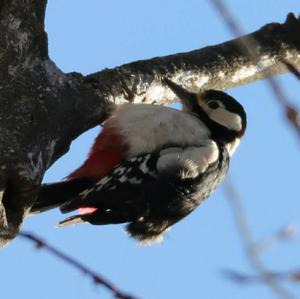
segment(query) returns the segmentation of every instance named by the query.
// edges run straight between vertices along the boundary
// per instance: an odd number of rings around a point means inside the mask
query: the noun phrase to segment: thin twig
[[[267,81],[275,98],[285,112],[285,116],[290,124],[295,130],[300,142],[300,130],[299,113],[295,107],[291,103],[285,93],[279,82],[274,78],[272,78],[268,71],[257,58],[254,50],[253,49],[257,48],[257,41],[249,36],[246,38],[240,39],[238,45],[240,48],[252,61],[261,71],[265,73],[265,78],[267,78]],[[238,37],[243,35],[243,33],[240,26],[228,8],[222,0],[211,0],[211,2],[219,13],[223,19],[228,28],[232,33],[234,35]],[[284,64],[292,71],[291,65]]]
[[[297,228],[293,225],[289,225],[282,228],[276,232],[270,235],[265,237],[254,244],[253,245],[254,249],[256,250],[257,254],[260,254],[264,252],[268,249],[272,247],[280,242],[289,240],[293,238],[294,238],[297,233]]]
[[[273,278],[272,273],[266,269],[257,253],[253,248],[253,239],[249,225],[242,207],[240,199],[234,187],[230,183],[228,178],[225,189],[234,214],[234,218],[248,258],[254,268],[261,276],[266,285],[276,293],[278,297],[286,299],[291,299],[295,297],[291,294]],[[268,76],[268,70],[264,68],[262,64],[259,62],[253,49],[257,48],[257,41],[252,38],[242,39],[238,40],[240,41],[238,45],[243,52],[248,55],[252,62],[257,65],[258,68],[264,72],[275,98],[285,111],[285,116],[297,133],[300,141],[300,125],[298,121],[298,113],[295,108],[291,105],[279,83],[275,79]],[[236,36],[243,36],[242,31],[240,26],[230,11],[222,0],[210,0],[223,19],[229,30]]]
[[[290,72],[294,74],[297,79],[300,80],[300,73],[294,65],[285,59],[281,59],[281,61],[284,65],[285,63],[285,65]]]
[[[255,283],[264,283],[264,279],[260,274],[256,275],[251,275],[243,273],[229,269],[223,269],[223,274],[232,280],[238,283],[244,284]],[[270,272],[269,275],[272,279],[277,280],[287,280],[299,283],[300,279],[300,270],[295,270],[297,271],[279,272]]]
[[[227,177],[224,189],[231,207],[234,217],[235,222],[247,256],[250,263],[254,269],[259,275],[264,283],[280,298],[287,299],[296,299],[293,295],[280,284],[274,277],[273,273],[267,269],[265,267],[261,260],[259,255],[255,249],[255,242],[254,242],[249,223],[248,222],[245,211],[243,209],[239,195],[231,182],[229,177]]]
[[[75,268],[85,275],[92,279],[95,284],[99,284],[103,286],[112,292],[115,298],[122,299],[136,299],[138,298],[126,294],[122,292],[106,279],[105,279],[100,275],[78,261],[59,250],[35,235],[29,232],[23,232],[20,232],[19,236],[33,242],[38,249],[43,249],[47,251],[59,259]]]

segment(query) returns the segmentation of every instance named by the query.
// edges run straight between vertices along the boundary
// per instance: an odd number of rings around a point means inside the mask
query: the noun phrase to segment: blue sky
[[[105,276],[124,290],[147,299],[184,298],[235,299],[276,298],[264,285],[236,285],[222,276],[221,270],[225,268],[247,271],[252,271],[242,247],[222,185],[205,203],[186,219],[174,226],[162,244],[150,247],[141,247],[126,236],[121,225],[102,227],[87,225],[63,229],[55,229],[53,225],[64,217],[57,211],[27,218],[24,228],[37,234]],[[50,56],[64,72],[78,71],[86,74],[132,61],[192,50],[226,41],[234,37],[227,30],[219,16],[207,0],[124,1],[120,0],[103,1],[93,0],[48,0],[46,27],[49,37]],[[248,114],[248,128],[246,136],[231,163],[231,177],[241,195],[254,236],[259,240],[290,223],[300,227],[299,213],[300,209],[299,193],[300,142],[285,120],[266,83],[262,81],[230,90],[231,94],[243,104]],[[1,293],[4,298],[50,299],[55,298],[112,298],[110,293],[94,285],[85,277],[45,252],[35,250],[31,244],[21,239],[16,239],[13,243],[1,251]],[[262,0],[247,1],[227,0],[228,6],[238,18],[245,32],[251,32],[270,22],[283,22],[288,11],[299,14],[299,0]],[[60,180],[82,162],[86,155],[87,151],[99,129],[95,127],[74,142],[69,153],[52,166],[44,178],[47,182]],[[300,267],[300,239],[291,241],[274,246],[263,255],[264,262],[272,269],[282,271]],[[300,84],[291,74],[278,77],[289,97],[299,106]],[[287,287],[295,294],[300,294],[300,285],[286,283]]]

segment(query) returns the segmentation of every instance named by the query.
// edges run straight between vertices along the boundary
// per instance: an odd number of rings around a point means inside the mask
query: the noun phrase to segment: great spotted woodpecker
[[[207,90],[197,94],[191,93],[168,79],[164,81],[178,97],[183,107],[182,111],[160,106],[141,104],[124,104],[116,107],[104,124],[102,131],[96,139],[89,155],[83,165],[69,175],[66,181],[42,186],[37,202],[32,209],[33,214],[58,206],[64,214],[78,209],[80,213],[60,222],[59,226],[87,222],[97,225],[120,223],[128,223],[127,230],[131,236],[142,242],[147,243],[161,239],[162,235],[169,227],[189,214],[206,198],[211,194],[227,173],[229,161],[246,129],[246,114],[243,108],[235,99],[223,92],[214,90]]]

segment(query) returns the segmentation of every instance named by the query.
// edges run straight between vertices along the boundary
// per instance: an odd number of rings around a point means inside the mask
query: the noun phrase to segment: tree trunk
[[[63,73],[48,56],[47,35],[44,30],[44,23],[46,0],[1,0],[0,6],[0,171],[0,248],[16,236],[28,211],[33,204],[45,171],[60,157],[68,151],[71,141],[88,129],[102,122],[107,115],[111,105],[127,102],[167,104],[175,101],[174,94],[160,82],[163,77],[167,77],[193,91],[210,88],[226,89],[259,80],[267,76],[273,76],[288,71],[281,62],[283,58],[297,67],[300,67],[300,21],[290,14],[284,24],[271,23],[257,31],[241,38],[246,40],[250,38],[257,41],[254,51],[256,58],[255,62],[239,47],[240,39],[232,40],[222,44],[188,52],[131,63],[112,69],[106,69],[96,73],[84,76],[79,73]]]

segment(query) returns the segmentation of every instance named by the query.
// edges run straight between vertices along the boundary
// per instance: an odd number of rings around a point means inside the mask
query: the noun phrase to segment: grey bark
[[[160,82],[165,76],[193,91],[211,88],[226,89],[255,81],[267,76],[273,76],[288,71],[280,61],[285,59],[300,68],[300,20],[290,14],[284,24],[271,23],[257,31],[241,38],[254,38],[257,42],[257,46],[254,50],[257,59],[255,63],[238,47],[239,39],[189,52],[135,62],[112,69],[106,69],[94,74],[84,76],[79,73],[63,73],[48,56],[47,35],[44,30],[44,21],[46,0],[0,0],[0,191],[0,246],[4,246],[18,234],[24,218],[33,204],[45,171],[60,157],[68,151],[71,141],[86,130],[102,122],[106,117],[111,105],[127,102],[167,104],[175,101],[174,95]]]

